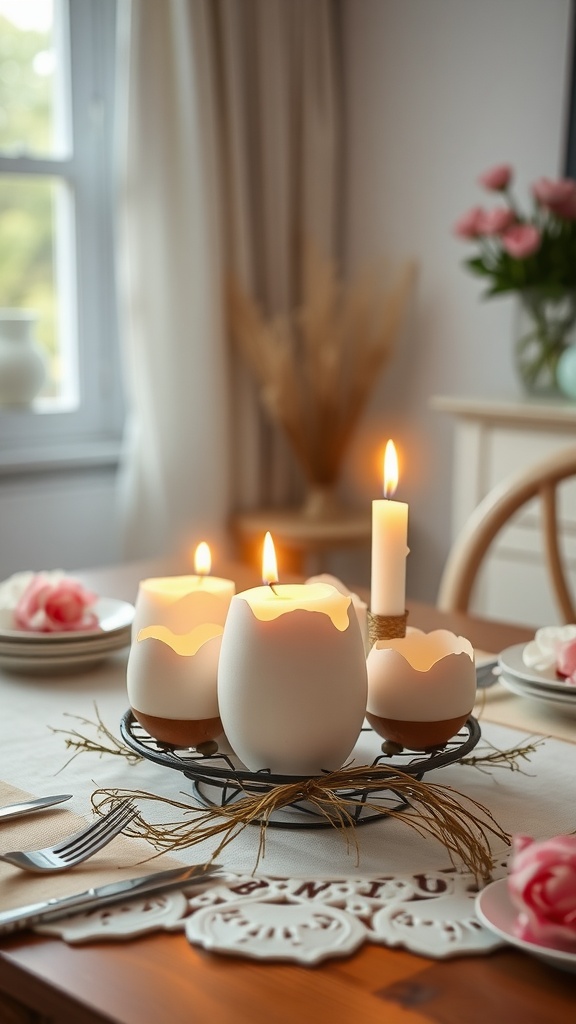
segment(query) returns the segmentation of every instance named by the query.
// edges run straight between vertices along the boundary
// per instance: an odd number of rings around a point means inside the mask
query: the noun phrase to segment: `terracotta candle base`
[[[222,723],[219,717],[195,720],[183,720],[166,718],[145,714],[132,707],[134,716],[147,732],[153,737],[163,743],[182,748],[195,747],[214,739],[223,733]]]
[[[442,746],[450,739],[457,734],[468,718],[468,714],[440,721],[403,721],[380,717],[367,712],[367,720],[378,735],[404,748],[416,751],[426,751]]]

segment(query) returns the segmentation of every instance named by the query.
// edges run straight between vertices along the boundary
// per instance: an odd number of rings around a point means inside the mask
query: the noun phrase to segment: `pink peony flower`
[[[513,211],[506,207],[502,206],[486,211],[482,211],[478,218],[478,223],[481,234],[488,235],[501,234],[515,222],[515,215]]]
[[[480,226],[481,218],[485,216],[485,212],[480,206],[475,206],[462,216],[458,220],[454,226],[454,232],[456,236],[465,239],[473,239],[479,237],[482,233]]]
[[[30,631],[45,632],[88,630],[95,630],[99,628],[98,618],[90,609],[97,599],[97,595],[90,592],[77,581],[63,576],[55,578],[38,572],[32,579],[20,597],[14,611],[14,621],[17,628]]]
[[[511,899],[519,911],[515,931],[519,938],[551,948],[567,950],[572,952],[576,950],[576,835],[560,835],[545,841],[536,841],[524,836],[515,836],[513,840],[513,854],[508,877],[508,887]]]
[[[534,226],[530,224],[514,224],[502,233],[501,238],[503,247],[508,254],[514,258],[519,259],[524,259],[535,253],[540,248],[541,240],[541,235],[538,229]]]
[[[512,177],[512,167],[507,164],[502,164],[494,167],[482,174],[478,180],[482,186],[491,191],[502,191],[508,187]]]
[[[533,194],[537,202],[557,215],[571,219],[576,219],[576,181],[569,179],[552,180],[544,177],[537,180],[532,187]]]

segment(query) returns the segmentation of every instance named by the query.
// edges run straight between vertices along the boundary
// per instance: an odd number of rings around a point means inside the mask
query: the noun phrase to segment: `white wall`
[[[451,235],[452,224],[469,206],[491,200],[477,185],[478,174],[496,163],[509,162],[517,169],[519,199],[525,202],[527,184],[544,175],[554,177],[562,172],[570,14],[568,0],[345,0],[345,78],[350,134],[347,156],[347,257],[349,271],[387,255],[394,258],[415,257],[420,268],[417,286],[400,349],[379,383],[347,465],[348,489],[368,502],[380,485],[372,453],[390,436],[397,442],[402,462],[402,479],[396,497],[410,502],[408,596],[434,599],[450,538],[450,501],[453,422],[427,408],[431,394],[506,395],[517,391],[511,358],[514,299],[480,300],[481,284],[459,266],[469,249]]]
[[[116,474],[113,468],[100,468],[80,473],[57,471],[37,477],[24,475],[4,479],[0,486],[0,580],[19,570],[65,569],[70,570],[113,564],[119,560],[120,550],[115,480]]]

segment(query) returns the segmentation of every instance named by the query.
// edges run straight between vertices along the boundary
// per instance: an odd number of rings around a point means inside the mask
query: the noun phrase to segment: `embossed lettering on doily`
[[[428,957],[443,958],[469,953],[486,953],[503,943],[478,922],[473,908],[477,888],[472,877],[451,869],[411,875],[356,877],[337,880],[319,879],[287,879],[226,874],[216,883],[208,881],[200,888],[160,894],[107,907],[36,927],[39,932],[59,936],[69,943],[128,938],[155,930],[185,930],[189,941],[211,950],[251,957],[314,963],[330,957],[349,955],[365,941],[403,948]],[[506,859],[494,869],[493,878],[505,876]]]

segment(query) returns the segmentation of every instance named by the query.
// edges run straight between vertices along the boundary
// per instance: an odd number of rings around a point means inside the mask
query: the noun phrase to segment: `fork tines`
[[[130,822],[137,812],[136,806],[132,800],[128,799],[113,806],[111,810],[98,820],[93,822],[84,829],[53,847],[53,852],[62,856],[69,855],[73,858],[96,846],[99,841],[108,837],[112,838],[121,831],[124,826]]]

